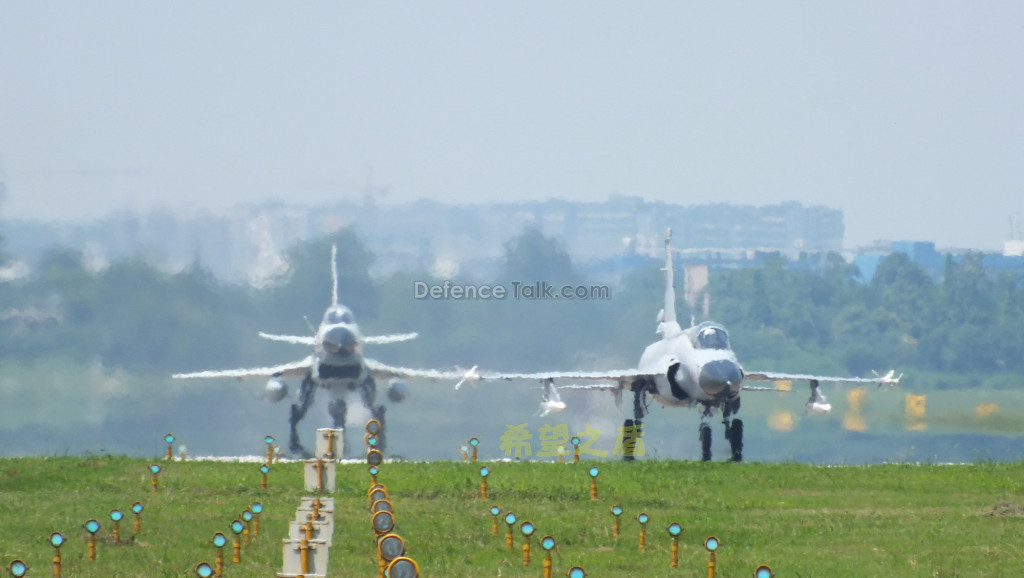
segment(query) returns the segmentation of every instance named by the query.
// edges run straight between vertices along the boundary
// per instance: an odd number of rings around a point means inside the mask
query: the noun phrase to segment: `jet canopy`
[[[731,349],[728,334],[724,327],[715,323],[705,322],[697,326],[692,330],[691,337],[692,346],[696,349],[707,349],[726,350]]]
[[[354,323],[354,317],[351,311],[342,306],[336,306],[328,309],[324,315],[324,323],[333,325],[338,324],[350,324]]]

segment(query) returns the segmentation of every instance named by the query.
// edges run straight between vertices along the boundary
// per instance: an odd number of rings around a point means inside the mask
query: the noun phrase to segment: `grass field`
[[[1018,576],[1024,572],[1024,464],[820,466],[798,464],[716,463],[647,460],[629,464],[609,461],[574,464],[490,462],[489,499],[480,499],[479,463],[385,463],[378,480],[388,486],[399,533],[425,576],[541,576],[543,555],[536,541],[549,534],[559,542],[553,558],[554,576],[564,576],[572,565],[584,566],[589,576],[708,576],[708,555],[702,544],[709,535],[718,536],[717,576],[751,576],[758,564],[769,564],[778,576]],[[228,524],[255,500],[264,505],[259,534],[242,552],[242,563],[233,565],[229,548],[224,576],[271,576],[282,567],[282,540],[303,494],[301,463],[274,464],[267,490],[260,490],[258,463],[162,462],[158,493],[151,493],[147,459],[105,456],[0,459],[0,562],[5,568],[17,557],[28,563],[30,576],[49,576],[53,550],[46,541],[51,532],[62,531],[68,542],[61,548],[64,576],[192,576],[195,563],[214,560],[213,533],[229,533]],[[338,465],[334,543],[330,555],[331,576],[375,576],[376,565],[367,496],[370,480],[364,464]],[[505,546],[506,525],[492,537],[492,504],[536,525],[531,567],[523,568],[522,536],[516,529],[514,550]],[[114,545],[108,513],[114,507],[126,512],[137,499],[144,504],[141,534],[133,536],[130,512],[121,523],[122,545]],[[97,561],[89,563],[84,522],[92,517],[101,521]],[[671,540],[665,528],[673,521],[683,525],[678,568],[669,568]],[[639,512],[650,515],[645,553],[638,548]],[[588,467],[599,466],[598,501],[590,500]],[[624,508],[619,539],[613,538],[612,504]]]

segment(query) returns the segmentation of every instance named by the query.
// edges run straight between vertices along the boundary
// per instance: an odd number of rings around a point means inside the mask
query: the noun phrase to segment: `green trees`
[[[490,279],[452,278],[449,283],[501,286],[508,292],[504,299],[416,299],[413,288],[415,282],[444,283],[424,272],[406,271],[376,280],[370,273],[374,257],[350,229],[297,245],[288,251],[289,272],[262,291],[221,283],[198,262],[175,274],[161,271],[139,259],[122,260],[98,272],[85,267],[79,250],[57,248],[45,254],[30,279],[2,284],[8,315],[0,326],[0,357],[24,363],[56,356],[152,374],[291,361],[306,352],[258,339],[257,331],[294,334],[309,333],[304,317],[315,325],[331,298],[330,245],[339,245],[339,301],[351,307],[366,334],[418,331],[422,337],[411,343],[373,348],[371,354],[391,363],[439,367],[476,364],[496,369],[541,370],[601,365],[608,368],[634,364],[645,345],[654,339],[655,316],[662,303],[663,277],[658,259],[607,288],[610,299],[517,299],[512,290],[542,282],[556,288],[601,286],[585,277],[559,242],[530,227],[507,242],[500,268]],[[788,371],[835,371],[860,375],[893,368],[910,373],[942,375],[1021,372],[1024,362],[1024,275],[1016,273],[989,274],[980,254],[948,259],[942,279],[937,281],[904,254],[892,254],[881,261],[870,284],[860,279],[859,271],[836,254],[827,256],[820,274],[776,256],[761,267],[712,271],[710,283],[710,318],[728,326],[737,352],[747,366]],[[691,313],[682,299],[682,267],[677,268],[678,317],[685,326]]]
[[[840,260],[830,259],[820,276],[771,260],[763,268],[721,271],[711,277],[712,314],[735,331],[734,344],[748,359],[777,358],[785,353],[780,340],[795,346],[797,350],[841,362],[844,371],[858,375],[890,368],[964,374],[1020,371],[1024,366],[1020,353],[1024,340],[1022,302],[1024,275],[1004,273],[995,277],[985,271],[981,254],[969,254],[958,260],[948,257],[942,281],[937,282],[903,253],[894,253],[882,259],[870,284],[858,283],[858,271]]]

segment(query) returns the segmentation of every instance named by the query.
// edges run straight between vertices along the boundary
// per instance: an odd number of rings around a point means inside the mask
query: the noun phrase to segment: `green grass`
[[[1024,571],[1024,463],[983,463],[959,466],[903,465],[828,467],[796,464],[716,463],[648,460],[630,464],[610,461],[575,464],[492,462],[488,500],[480,499],[479,464],[449,462],[385,464],[379,477],[391,496],[399,533],[425,576],[540,576],[542,571],[541,535],[555,536],[554,576],[564,576],[569,567],[581,564],[591,576],[707,576],[708,555],[702,544],[710,534],[721,539],[717,576],[750,576],[758,564],[769,564],[779,576],[1014,576]],[[230,524],[253,500],[264,504],[260,535],[243,551],[241,564],[232,564],[228,547],[225,576],[271,576],[281,568],[282,541],[302,495],[301,463],[275,464],[268,490],[260,490],[257,463],[162,462],[158,493],[151,493],[147,460],[113,456],[0,459],[0,565],[19,558],[29,563],[31,576],[49,575],[53,551],[46,539],[55,530],[67,537],[62,553],[64,576],[190,576],[195,563],[215,559],[210,537]],[[339,465],[331,576],[375,576],[376,566],[367,496],[370,481],[365,465]],[[522,537],[516,529],[514,551],[506,548],[504,523],[497,538],[491,535],[491,504],[536,524],[532,567],[522,566]],[[122,546],[112,543],[109,509],[128,510],[135,500],[143,501],[142,532],[133,538],[130,513],[121,524]],[[92,517],[101,521],[97,561],[88,563],[84,522]],[[665,527],[674,520],[684,525],[677,570],[669,567],[671,541]],[[639,552],[637,513],[649,514],[646,552]],[[598,501],[589,498],[588,465],[599,465]],[[613,538],[611,505],[624,507],[620,539]]]

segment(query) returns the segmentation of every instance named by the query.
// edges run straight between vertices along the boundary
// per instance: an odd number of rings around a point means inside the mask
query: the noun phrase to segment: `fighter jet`
[[[544,383],[545,393],[540,410],[541,415],[566,409],[553,380],[598,381],[612,383],[562,386],[561,390],[612,391],[620,405],[624,392],[632,393],[632,418],[624,421],[624,431],[642,433],[642,419],[648,412],[648,401],[653,400],[666,407],[696,407],[701,413],[699,432],[703,460],[711,460],[711,430],[708,421],[719,411],[734,461],[741,461],[743,452],[743,421],[734,417],[740,409],[743,390],[784,391],[788,389],[746,384],[755,381],[808,381],[812,393],[805,407],[805,413],[816,415],[827,414],[832,408],[819,388],[820,382],[871,384],[879,386],[896,386],[902,376],[894,377],[894,372],[871,378],[836,377],[768,372],[745,371],[732,348],[727,330],[719,323],[705,322],[683,329],[677,321],[669,229],[665,239],[665,284],[664,305],[657,318],[657,333],[661,338],[645,349],[636,368],[617,371],[595,372],[580,371],[570,372],[510,373],[478,372],[475,367],[463,376],[459,385],[466,381],[536,379]],[[631,460],[632,456],[624,435],[624,459]]]
[[[402,401],[408,393],[408,387],[401,379],[405,374],[395,368],[388,368],[363,356],[363,345],[368,344],[389,344],[416,338],[417,333],[410,333],[376,336],[363,336],[350,309],[338,302],[338,276],[336,262],[336,246],[332,246],[332,300],[313,336],[297,336],[260,333],[261,338],[313,347],[313,353],[299,361],[276,366],[173,374],[176,379],[209,378],[267,378],[266,391],[269,401],[276,402],[287,397],[289,389],[284,379],[301,379],[297,402],[291,405],[289,421],[290,431],[289,450],[294,454],[309,455],[300,441],[296,428],[311,406],[318,388],[326,389],[331,397],[327,408],[335,428],[344,427],[348,422],[360,428],[371,419],[378,419],[383,425],[386,407],[376,402],[376,379],[392,378],[387,393],[389,400],[396,403]],[[416,376],[431,379],[458,379],[462,373],[415,370]],[[383,450],[385,440],[382,433],[377,446]]]

